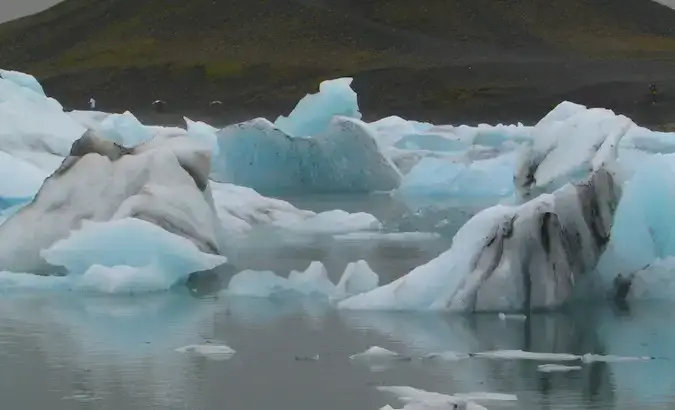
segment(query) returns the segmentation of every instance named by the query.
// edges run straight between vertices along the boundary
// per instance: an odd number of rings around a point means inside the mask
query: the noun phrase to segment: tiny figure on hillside
[[[96,101],[92,96],[89,101],[89,107],[92,111],[93,110],[96,108]]]
[[[651,83],[649,87],[652,103],[653,104],[655,104],[657,99],[657,96],[658,92],[657,87],[655,83]]]

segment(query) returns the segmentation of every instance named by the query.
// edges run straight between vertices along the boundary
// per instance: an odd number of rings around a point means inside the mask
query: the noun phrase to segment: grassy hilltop
[[[83,105],[91,94],[112,109],[143,107],[156,98],[166,98],[174,108],[190,110],[216,98],[239,110],[263,114],[289,108],[302,95],[313,90],[321,79],[346,75],[353,76],[366,112],[395,112],[434,119],[513,118],[537,117],[560,99],[568,97],[586,103],[602,105],[640,116],[640,99],[650,81],[659,81],[667,89],[675,80],[675,11],[648,0],[370,0],[67,0],[44,12],[0,25],[0,66],[36,73],[53,95],[70,105]]]

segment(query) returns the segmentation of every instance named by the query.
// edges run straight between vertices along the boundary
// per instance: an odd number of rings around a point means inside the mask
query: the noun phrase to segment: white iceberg
[[[29,87],[25,87],[7,79],[0,78],[0,150],[10,153],[17,151],[36,151],[66,156],[72,143],[85,133],[85,129],[65,113],[62,107],[56,100],[49,98]]]
[[[550,192],[567,183],[585,179],[589,173],[599,169],[608,161],[615,161],[620,141],[635,124],[627,117],[615,114],[610,110],[594,108],[589,109],[566,102],[560,105],[540,121],[532,131],[533,143],[521,151],[515,178],[516,186],[524,198],[532,197],[541,192]]]
[[[378,141],[382,147],[389,147],[394,145],[402,138],[408,135],[418,134],[426,131],[433,127],[433,124],[407,120],[397,116],[389,116],[368,124],[376,134]]]
[[[153,138],[153,134],[130,112],[127,111],[122,114],[110,114],[101,122],[99,127],[96,131],[103,137],[122,146],[131,147],[141,144],[148,141]]]
[[[335,117],[324,132],[310,138],[291,136],[274,127],[269,121],[262,118],[224,128],[217,133],[219,153],[213,160],[212,180],[249,187],[261,192],[358,192],[388,191],[398,187],[402,176],[395,166],[382,152],[368,125],[358,120],[342,117]]]
[[[337,285],[337,293],[340,295],[349,296],[367,292],[376,288],[379,283],[379,276],[370,267],[366,261],[363,260],[354,262],[348,264],[343,275]]]
[[[561,362],[570,361],[577,361],[581,360],[581,356],[572,354],[562,353],[551,353],[531,352],[519,350],[503,350],[499,351],[495,351],[475,353],[474,356],[478,358],[514,360],[550,361],[557,361]]]
[[[387,349],[377,346],[372,346],[363,352],[351,355],[350,358],[351,360],[360,361],[370,361],[368,362],[377,361],[392,361],[405,359],[405,357],[397,353]]]
[[[267,298],[279,295],[286,295],[293,294],[306,297],[318,297],[330,300],[340,300],[351,295],[370,290],[377,286],[380,278],[369,267],[365,261],[359,261],[348,266],[337,285],[330,280],[323,264],[319,262],[312,262],[304,272],[292,271],[288,278],[284,278],[270,271],[258,271],[246,270],[238,273],[231,278],[226,292],[230,295],[252,297]]]
[[[10,81],[22,87],[30,90],[41,96],[46,96],[43,88],[34,76],[24,73],[10,70],[6,70],[0,69],[0,78]]]
[[[379,231],[382,227],[381,222],[371,215],[366,213],[356,213],[352,214],[339,210],[328,211],[320,213],[299,209],[287,202],[279,199],[262,196],[253,189],[231,184],[210,182],[215,208],[226,232],[237,235],[245,234],[258,227],[269,227],[281,229],[297,234],[320,235],[332,235],[349,234],[367,231]]]
[[[243,271],[233,276],[230,281],[226,292],[231,295],[238,296],[259,297],[266,298],[278,294],[282,294],[292,292],[307,296],[317,296],[331,298],[337,294],[337,288],[329,279],[325,267],[319,262],[312,262],[304,272],[292,271],[288,278],[284,278],[268,271],[253,271],[249,270]]]
[[[595,267],[609,239],[614,212],[620,198],[620,189],[609,172],[601,168],[587,183],[565,186],[551,195],[543,195],[519,207],[495,206],[479,213],[462,227],[456,235],[451,249],[425,265],[419,267],[400,279],[364,294],[358,295],[340,302],[339,308],[357,310],[443,310],[476,312],[481,311],[526,311],[559,307],[572,297],[576,281]]]
[[[324,131],[335,116],[362,119],[359,111],[357,94],[351,88],[352,78],[338,78],[338,79],[323,81],[319,87],[319,93],[308,95],[301,99],[288,117],[281,116],[275,121],[274,126],[289,135],[301,137],[318,135]]]
[[[154,224],[160,230],[184,238],[205,254],[217,255],[221,253],[222,238],[208,187],[209,153],[195,148],[187,138],[157,139],[132,149],[126,149],[87,133],[73,145],[71,153],[56,172],[46,180],[33,202],[18,211],[0,226],[0,269],[18,272],[50,274],[60,271],[42,257],[41,251],[70,236],[72,232],[82,228],[83,221],[104,222],[133,218]],[[93,241],[93,246],[105,249],[102,253],[116,254],[102,242]],[[133,236],[138,226],[131,229],[119,228],[118,232]],[[145,249],[152,252],[153,241]]]

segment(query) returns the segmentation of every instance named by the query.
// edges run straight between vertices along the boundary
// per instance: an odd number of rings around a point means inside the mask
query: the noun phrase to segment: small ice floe
[[[464,400],[469,401],[479,402],[488,401],[517,401],[518,399],[516,395],[512,394],[499,393],[489,392],[473,392],[469,393],[458,393],[454,394],[454,397]]]
[[[351,356],[350,357],[351,360],[410,360],[410,357],[401,356],[400,354],[378,346],[374,346],[361,353],[358,353]]]
[[[445,352],[431,353],[421,358],[423,360],[447,361],[457,361],[467,359],[471,357],[469,354],[453,352],[454,351],[447,351]]]
[[[498,315],[499,319],[503,321],[510,320],[524,321],[528,320],[526,315],[518,314],[507,314],[500,312]]]
[[[90,392],[82,391],[77,391],[71,395],[62,397],[62,400],[65,400],[81,402],[89,402],[102,400],[102,397],[94,395]]]
[[[614,363],[629,362],[644,361],[648,361],[653,360],[656,358],[647,356],[643,357],[626,357],[609,355],[584,354],[586,355],[581,356],[581,360],[585,363],[593,363],[597,362]]]
[[[563,353],[549,353],[529,352],[521,350],[501,350],[499,351],[494,351],[475,353],[473,357],[493,359],[514,360],[522,360],[545,361],[555,361],[559,362],[564,361],[576,361],[581,359],[581,356]]]
[[[176,352],[197,356],[199,356],[214,360],[228,360],[236,353],[233,349],[225,345],[207,344],[202,345],[192,345],[186,346],[176,349]]]
[[[578,371],[583,368],[580,366],[570,366],[555,364],[545,364],[538,366],[538,371],[544,373],[565,372]]]
[[[350,359],[364,364],[369,367],[371,371],[381,371],[389,369],[395,364],[399,362],[408,362],[412,360],[411,357],[404,356],[397,353],[377,346],[373,346],[364,352],[352,355]]]
[[[295,361],[307,361],[309,362],[314,361],[318,361],[320,358],[321,357],[317,354],[310,356],[295,356]]]
[[[477,392],[473,393],[461,393],[453,395],[425,391],[408,386],[379,386],[377,390],[395,395],[398,400],[406,404],[402,409],[409,410],[450,410],[454,409],[461,410],[479,410],[486,409],[478,402],[507,401],[518,401],[517,396],[510,394]],[[390,406],[386,406],[381,409],[394,409]]]

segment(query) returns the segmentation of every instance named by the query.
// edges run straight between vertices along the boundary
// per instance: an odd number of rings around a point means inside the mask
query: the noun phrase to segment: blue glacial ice
[[[246,270],[235,275],[230,281],[226,293],[230,295],[263,298],[299,295],[306,297],[321,298],[331,300],[339,300],[375,289],[379,282],[379,277],[364,260],[349,264],[336,285],[329,278],[325,266],[319,262],[313,262],[304,272],[292,271],[286,279],[270,271],[258,271]]]
[[[65,159],[60,169],[47,179],[32,203],[12,215],[0,227],[0,265],[4,269],[19,272],[50,274],[59,270],[42,258],[41,251],[50,247],[56,242],[67,237],[85,221],[105,222],[132,217],[158,225],[165,230],[186,238],[204,252],[218,254],[221,247],[217,218],[206,188],[210,157],[208,152],[200,151],[185,137],[153,141],[129,151],[88,133],[74,145],[70,156]]]
[[[24,160],[13,156],[0,150],[0,173],[3,177],[0,181],[0,211],[12,206],[25,203],[31,201],[34,196],[41,187],[43,182],[48,176],[47,172]],[[9,177],[11,176],[21,176],[19,177]]]
[[[335,116],[323,132],[310,138],[291,136],[274,127],[270,122],[262,118],[224,128],[218,134],[219,155],[214,158],[211,178],[216,181],[249,187],[261,192],[333,192],[346,193],[388,191],[399,187],[401,174],[392,162],[381,150],[375,136],[367,125],[359,120]]]
[[[0,83],[0,173],[21,175],[0,181],[0,269],[39,274],[69,273],[65,278],[39,278],[2,273],[0,285],[62,283],[66,286],[105,292],[164,289],[184,280],[194,270],[209,269],[225,261],[230,245],[258,228],[304,235],[381,234],[384,225],[372,215],[334,210],[317,214],[256,192],[363,193],[386,191],[408,198],[453,198],[461,203],[480,198],[491,205],[462,228],[447,253],[394,282],[380,287],[375,272],[346,275],[334,285],[315,264],[308,271],[283,278],[272,272],[240,275],[231,290],[247,288],[270,297],[280,288],[302,294],[318,293],[336,300],[359,294],[340,303],[344,309],[449,310],[518,310],[524,307],[557,307],[587,278],[600,280],[600,291],[606,291],[617,272],[635,271],[633,298],[670,297],[670,275],[675,272],[675,248],[668,208],[675,195],[670,188],[675,151],[674,134],[653,132],[607,110],[563,102],[533,127],[520,124],[472,127],[431,124],[390,117],[371,123],[363,123],[350,78],[322,82],[319,93],[305,97],[288,117],[280,117],[274,124],[262,118],[220,129],[185,118],[185,128],[143,126],[131,113],[65,112],[58,102],[46,96],[33,76],[4,71]],[[121,247],[119,255],[102,251],[125,233],[145,239],[147,259],[138,259],[131,248]],[[497,205],[517,193],[523,203],[516,206]],[[532,290],[519,286],[529,276]],[[579,234],[576,241],[568,241],[569,233]]]
[[[42,85],[38,82],[36,78],[28,74],[20,72],[9,70],[4,70],[0,69],[0,78],[10,81],[16,84],[21,87],[32,91],[41,96],[46,96],[43,89]]]
[[[326,129],[334,117],[338,116],[356,119],[362,118],[358,105],[357,95],[351,88],[352,78],[341,78],[321,82],[318,94],[310,94],[301,99],[288,117],[281,116],[275,121],[274,126],[290,136],[307,137],[318,135]]]
[[[472,162],[442,159],[430,157],[424,158],[413,167],[404,177],[400,187],[396,192],[404,196],[421,197],[439,197],[443,198],[454,197],[469,200],[473,198],[498,198],[507,197],[513,194],[514,190],[513,178],[516,161],[516,153],[506,153],[496,157]]]

